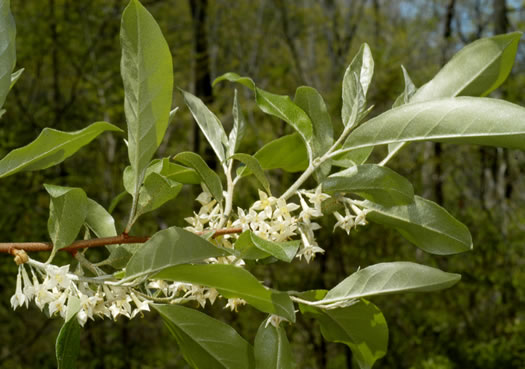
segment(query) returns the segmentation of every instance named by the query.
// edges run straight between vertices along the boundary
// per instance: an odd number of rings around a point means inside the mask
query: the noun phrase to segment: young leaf
[[[167,202],[175,198],[179,193],[183,185],[179,183],[167,178],[160,174],[153,172],[147,175],[141,188],[139,193],[139,197],[137,215],[138,216],[154,210],[158,208]]]
[[[221,201],[223,198],[223,190],[222,183],[218,174],[211,170],[201,156],[192,152],[184,152],[178,154],[173,157],[173,160],[180,162],[185,165],[194,168],[200,176],[202,180],[205,184],[210,192],[217,201]]]
[[[186,361],[193,369],[254,369],[254,360],[253,347],[245,340],[230,326],[205,314],[195,310],[176,305],[162,305],[154,304],[153,306],[161,315],[171,333],[175,338]]]
[[[283,120],[294,128],[299,134],[304,141],[306,146],[310,162],[312,158],[312,149],[313,129],[311,120],[306,113],[293,102],[288,96],[273,94],[256,87],[253,81],[249,78],[240,76],[235,73],[227,73],[214,80],[213,85],[224,80],[240,83],[249,88],[254,92],[257,105],[261,110],[267,114],[272,115]]]
[[[270,186],[269,182],[264,173],[263,169],[260,164],[258,160],[254,157],[250,155],[241,153],[238,153],[231,156],[231,158],[239,161],[243,163],[249,169],[251,173],[253,173],[257,179],[263,187],[266,193],[271,193]]]
[[[215,246],[201,237],[183,229],[176,227],[170,227],[170,228],[157,232],[145,243],[140,248],[133,256],[126,266],[126,277],[133,278],[143,277],[160,271],[171,266],[186,263],[201,261],[208,258],[229,255],[226,250]]]
[[[417,89],[413,82],[412,81],[407,71],[403,65],[401,65],[401,67],[404,79],[404,85],[405,85],[403,93],[400,94],[396,100],[393,105],[392,108],[394,108],[408,103],[414,94],[416,93]]]
[[[349,276],[328,292],[322,301],[328,303],[368,297],[378,295],[409,292],[427,292],[440,290],[448,288],[457,283],[462,277],[458,274],[444,272],[438,269],[410,262],[391,262],[376,264],[360,270]]]
[[[56,356],[58,369],[72,369],[76,368],[76,362],[80,349],[80,326],[76,318],[76,315],[80,309],[80,300],[76,297],[70,296],[68,299],[68,303],[65,321],[57,337],[56,344]]]
[[[502,84],[512,70],[518,46],[522,33],[517,31],[478,40],[468,45],[458,52],[438,73],[431,81],[421,87],[412,98],[411,102],[419,102],[447,97],[464,96],[486,96]]]
[[[298,134],[294,132],[294,134],[284,136],[274,140],[266,144],[253,155],[259,162],[261,166],[264,170],[276,169],[279,168],[289,172],[295,172],[304,171],[308,166],[308,155],[304,143]],[[247,167],[239,172],[243,176],[251,174],[251,171]]]
[[[323,310],[300,303],[301,312],[316,319],[320,324],[322,336],[328,341],[342,343],[348,346],[352,350],[353,358],[361,369],[370,369],[377,360],[381,358],[386,354],[388,345],[388,328],[387,323],[382,313],[379,308],[370,302],[365,300],[361,300],[348,307],[329,310]]]
[[[442,207],[431,201],[415,196],[412,204],[387,207],[365,200],[364,207],[372,211],[367,215],[367,219],[377,223],[395,228],[407,239],[423,250],[433,254],[446,255],[464,252],[472,249],[472,238],[467,227],[456,219]]]
[[[142,6],[138,0],[131,0],[123,12],[120,36],[122,49],[121,72],[124,85],[125,98],[124,107],[128,129],[128,154],[135,178],[135,188],[132,195],[137,196],[147,166],[153,155],[163,138],[168,124],[172,100],[173,78],[172,57],[168,46],[157,23],[148,11]]]
[[[214,151],[221,162],[224,162],[226,158],[223,143],[225,146],[228,142],[224,129],[220,121],[206,106],[199,98],[186,91],[181,90],[186,104],[190,110],[195,120]]]
[[[234,93],[234,101],[232,110],[233,120],[233,126],[230,132],[228,140],[228,148],[229,150],[228,155],[229,157],[236,153],[242,139],[243,139],[246,127],[245,121],[238,99],[237,95],[237,91],[235,88]]]
[[[19,80],[25,69],[23,68],[22,68],[11,74],[11,78],[10,89],[14,88],[13,87],[17,82]]]
[[[350,127],[357,122],[360,114],[364,111],[366,102],[366,95],[373,76],[374,68],[374,63],[370,49],[365,42],[360,48],[358,52],[346,70],[343,80],[342,91],[342,120],[345,127]]]
[[[271,314],[279,315],[292,322],[295,322],[295,317],[294,306],[288,295],[285,293],[269,289],[264,286],[249,272],[244,269],[228,264],[204,264],[200,265],[179,265],[164,269],[152,277],[154,279],[159,279],[183,282],[202,285],[215,288],[219,291],[219,293],[227,298],[242,298],[249,304],[261,311]]]
[[[373,164],[366,164],[351,167],[347,169],[332,175],[323,182],[323,191],[328,193],[339,192],[346,192],[355,193],[371,201],[387,206],[411,203],[414,197],[414,192],[412,184],[405,178],[389,168]]]
[[[299,241],[281,242],[274,242],[260,238],[252,232],[250,232],[251,240],[256,247],[262,251],[268,254],[273,256],[278,259],[290,263],[295,256],[299,247]]]
[[[0,108],[3,106],[6,98],[11,86],[11,74],[14,68],[16,61],[16,48],[15,44],[16,32],[16,27],[14,19],[10,10],[10,0],[0,0],[0,33],[2,36],[0,39]]]
[[[368,159],[372,152],[374,147],[366,147],[364,148],[350,151],[334,156],[332,163],[335,166],[346,168],[356,165],[364,164]]]
[[[271,324],[267,324],[265,319],[259,327],[255,338],[254,347],[256,369],[293,369],[295,366],[290,345],[284,328],[280,325],[276,327]]]
[[[294,101],[298,106],[306,112],[312,121],[314,134],[313,141],[313,154],[314,158],[322,156],[334,143],[332,122],[325,103],[321,95],[313,88],[304,86],[297,89]],[[318,182],[322,181],[330,172],[331,164],[327,159],[314,174],[315,177]]]
[[[512,148],[525,149],[525,108],[505,101],[487,98],[460,97],[456,98],[441,99],[420,103],[411,103],[388,111],[370,120],[356,129],[348,138],[342,148],[352,150],[379,145],[400,142],[432,141],[450,143],[474,144]]]
[[[50,206],[50,214],[48,222],[48,231],[53,244],[53,250],[49,259],[51,261],[57,251],[71,244],[76,238],[86,218],[88,209],[88,203],[86,193],[80,188],[63,187],[48,184],[44,184],[45,189],[49,194],[51,199]]]
[[[34,141],[23,147],[14,150],[7,154],[0,162],[0,178],[8,176],[21,171],[28,171],[46,169],[61,162],[89,143],[100,134],[106,131],[121,131],[118,127],[106,122],[96,122],[81,130],[73,132],[63,132],[46,127]]]
[[[86,224],[93,233],[98,237],[112,237],[118,235],[115,226],[115,222],[113,218],[106,209],[95,201],[88,198],[87,201],[87,212],[85,220]]]

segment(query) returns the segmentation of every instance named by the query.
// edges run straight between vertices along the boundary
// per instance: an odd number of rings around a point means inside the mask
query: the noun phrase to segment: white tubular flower
[[[139,312],[146,311],[150,311],[149,305],[149,301],[148,301],[144,299],[141,301],[132,291],[131,294],[131,298],[136,307],[133,311],[130,318],[134,318]]]
[[[276,328],[278,328],[280,323],[283,321],[287,321],[286,319],[276,315],[272,315],[266,320],[265,327],[266,329],[270,324]]]
[[[209,300],[211,305],[213,305],[219,295],[218,291],[214,288],[209,288],[211,289],[208,289],[205,295],[205,297]]]
[[[132,310],[130,303],[131,299],[127,294],[124,298],[117,300],[114,301],[109,308],[109,309],[114,320],[116,320],[119,315],[123,315],[130,319]]]
[[[194,300],[204,309],[207,299],[205,296],[205,290],[203,287],[199,286],[192,285],[190,290],[182,297]]]
[[[325,200],[331,197],[330,196],[330,195],[323,193],[322,192],[322,187],[320,184],[315,190],[313,193],[304,191],[303,194],[308,197],[309,201],[314,205],[315,209],[321,212],[321,203]]]
[[[150,281],[147,285],[148,289],[149,288],[160,290],[166,297],[169,293],[169,288],[170,286],[166,281],[162,280],[153,280],[155,281]]]
[[[301,239],[303,244],[303,248],[297,253],[297,256],[300,260],[303,256],[308,263],[314,258],[317,253],[323,253],[326,251],[320,247],[317,243],[314,237],[313,232],[308,226],[300,228]]]
[[[57,292],[58,298],[53,299],[53,301],[49,302],[49,306],[48,307],[49,311],[49,315],[52,316],[56,313],[59,313],[60,316],[65,317],[66,311],[66,302],[68,298],[68,294],[65,290],[64,292],[60,293]]]
[[[291,218],[291,214],[290,213],[298,209],[299,209],[299,205],[298,205],[294,203],[286,203],[285,199],[279,198],[276,203],[276,209],[273,215],[274,218],[282,218],[282,220],[287,220]]]
[[[310,207],[299,193],[299,197],[302,210],[299,216],[299,217],[304,223],[309,224],[310,224],[311,220],[311,218],[318,217],[319,217],[323,215],[321,211],[315,208]]]
[[[186,293],[190,288],[191,290],[191,284],[179,282],[175,282],[171,284],[170,284],[168,288],[170,294],[172,294],[172,296],[176,296],[179,292],[183,292]]]
[[[275,197],[269,196],[264,192],[260,190],[258,191],[260,199],[261,200],[257,200],[252,206],[252,209],[261,211],[262,209],[266,214],[267,212],[267,217],[270,218],[274,206],[277,200]]]
[[[18,271],[16,285],[15,293],[11,298],[10,303],[11,301],[11,305],[14,310],[19,306],[22,306],[25,302],[27,308],[28,304],[28,300],[27,298],[22,291],[22,278],[21,271],[22,265],[20,265]]]
[[[46,304],[50,302],[55,298],[54,294],[49,291],[45,286],[44,284],[39,284],[37,280],[35,279],[34,278],[35,298],[35,303],[40,310],[43,310]]]
[[[348,234],[349,234],[351,230],[355,225],[354,216],[350,213],[348,208],[345,207],[345,214],[344,218],[339,212],[335,211],[333,214],[337,220],[337,222],[334,226],[334,230],[339,227],[343,230]]]
[[[238,219],[235,220],[232,224],[232,226],[242,228],[243,232],[250,229],[250,223],[251,223],[253,219],[252,214],[256,212],[248,212],[248,214],[245,213],[243,209],[239,208],[237,210],[238,215]]]
[[[184,220],[190,224],[191,225],[185,228],[193,232],[201,232],[204,230],[204,226],[208,220],[204,220],[198,215],[194,212],[195,217],[188,217]]]
[[[246,301],[240,298],[230,298],[232,299],[228,299],[228,301],[224,308],[225,309],[230,308],[232,312],[233,311],[238,312],[238,307],[246,304]]]
[[[24,287],[23,288],[23,292],[27,299],[26,305],[31,299],[35,296],[36,292],[35,288],[32,283],[23,265],[24,264],[20,265],[22,274],[23,283]]]
[[[52,289],[58,286],[64,289],[70,288],[69,287],[71,280],[68,275],[69,269],[69,265],[67,265],[60,267],[51,264],[46,266],[46,270],[48,278],[44,282],[47,289]]]
[[[368,224],[366,220],[366,215],[371,211],[368,209],[362,209],[353,204],[351,206],[353,211],[355,212],[356,216],[354,221],[356,226],[359,225],[364,226]]]

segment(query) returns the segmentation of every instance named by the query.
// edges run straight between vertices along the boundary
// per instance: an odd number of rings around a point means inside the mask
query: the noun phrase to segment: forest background
[[[320,233],[319,245],[330,251],[309,264],[298,263],[282,272],[277,263],[255,274],[261,279],[279,280],[280,287],[305,290],[332,286],[360,267],[384,261],[410,260],[464,275],[461,282],[452,289],[437,293],[374,298],[386,317],[390,331],[389,353],[374,368],[459,369],[525,368],[525,179],[525,154],[521,151],[427,143],[413,144],[403,150],[390,166],[413,181],[416,193],[440,203],[471,229],[475,246],[472,252],[443,257],[423,253],[396,234],[372,224],[348,237],[341,231]],[[322,93],[335,118],[341,108],[341,85],[344,70],[363,41],[369,43],[377,66],[368,99],[375,104],[374,116],[389,108],[404,86],[400,65],[404,65],[418,87],[430,79],[458,49],[478,38],[525,28],[525,2],[517,0],[425,0],[396,1],[378,0],[142,0],[160,25],[174,56],[174,84],[201,97],[223,121],[229,121],[233,89],[230,83],[211,88],[212,79],[228,71],[252,77],[260,88],[279,94],[291,94],[300,85],[311,85]],[[118,33],[125,0],[12,0],[12,10],[17,22],[17,66],[26,69],[6,101],[7,112],[0,122],[0,156],[31,141],[46,126],[73,132],[95,121],[106,120],[124,128],[123,91],[119,68],[120,52]],[[48,198],[41,183],[84,187],[88,195],[107,207],[123,189],[121,173],[128,160],[125,142],[107,133],[63,163],[44,171],[23,173],[2,180],[0,223],[1,241],[47,241]],[[186,364],[160,318],[152,312],[142,319],[88,322],[82,333],[80,368],[187,368]],[[15,288],[16,265],[4,255],[0,261],[0,368],[55,368],[54,341],[62,322],[58,319],[49,320],[33,307],[13,312],[8,302]],[[311,321],[301,320],[288,333],[300,368],[350,368],[350,353],[344,346],[323,342],[318,328]],[[179,95],[175,95],[175,104],[181,107],[157,155],[164,156],[191,149],[211,158],[209,149]],[[290,131],[283,123],[259,112],[248,89],[238,90],[248,123],[247,138],[239,152],[246,152]],[[183,225],[193,206],[185,195],[145,217],[134,232],[149,235],[169,224]],[[525,106],[525,46],[521,43],[512,76],[492,95]],[[230,323],[242,334],[253,337],[258,327],[250,308],[243,308],[238,315],[214,306],[207,312]],[[286,188],[294,176],[279,172],[271,178],[273,188]],[[114,211],[115,219],[125,219],[130,203],[122,201]],[[242,197],[249,205],[257,195],[247,186]],[[187,187],[182,190],[195,195],[199,189]]]

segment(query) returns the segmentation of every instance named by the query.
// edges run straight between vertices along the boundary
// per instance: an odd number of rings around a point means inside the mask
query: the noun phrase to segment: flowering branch
[[[101,247],[102,246],[118,244],[131,244],[144,243],[151,237],[143,236],[130,236],[124,233],[113,237],[97,238],[86,240],[82,240],[76,241],[69,246],[61,249],[60,251],[72,251],[85,248]],[[52,243],[48,242],[8,242],[6,243],[0,243],[0,253],[6,253],[13,254],[15,250],[23,250],[28,252],[45,251],[52,251],[53,247]],[[222,235],[228,234],[241,233],[243,228],[225,228],[215,231],[212,237],[215,238]],[[195,232],[200,235],[208,232]]]

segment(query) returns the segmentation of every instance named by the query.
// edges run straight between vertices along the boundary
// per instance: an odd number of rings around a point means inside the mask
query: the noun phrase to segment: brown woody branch
[[[98,247],[109,245],[122,244],[129,244],[144,243],[151,237],[143,236],[130,236],[126,234],[122,234],[117,236],[76,241],[67,247],[60,249],[60,251],[64,251],[73,252],[79,249]],[[14,256],[15,250],[23,250],[27,252],[46,251],[52,251],[53,247],[52,243],[48,242],[8,242],[6,243],[0,243],[0,253],[8,253]],[[240,233],[242,232],[242,228],[226,228],[215,231],[212,237],[215,238],[222,235]],[[208,232],[197,232],[199,235]]]

